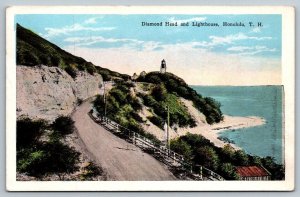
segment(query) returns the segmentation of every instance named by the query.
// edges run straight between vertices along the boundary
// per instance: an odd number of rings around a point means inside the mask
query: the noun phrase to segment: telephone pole
[[[105,86],[105,82],[103,82],[103,92],[104,106],[104,116],[106,119],[106,102],[107,104],[106,97]]]
[[[169,137],[170,139],[169,132],[170,119],[169,114],[169,107],[167,104],[167,146],[170,150],[170,142]]]

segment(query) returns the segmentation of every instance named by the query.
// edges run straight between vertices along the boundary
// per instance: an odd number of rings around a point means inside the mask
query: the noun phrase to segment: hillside
[[[159,143],[165,139],[164,128],[168,118],[168,111],[169,113],[169,123],[172,130],[170,134],[172,138],[175,137],[180,133],[186,133],[185,130],[195,130],[197,126],[203,125],[208,125],[220,122],[223,118],[219,103],[212,98],[204,97],[198,94],[184,82],[184,80],[171,73],[162,74],[158,72],[152,72],[138,78],[136,83],[129,81],[118,81],[114,87],[109,91],[106,100],[107,102],[105,106],[103,96],[98,96],[94,103],[95,107],[100,115],[106,113],[107,116],[125,127],[148,137]],[[197,115],[191,113],[188,107],[193,108],[198,111]],[[191,107],[187,103],[187,101],[192,103]]]
[[[102,75],[105,82],[114,78],[121,78],[126,79],[130,76],[123,74],[121,74],[99,66],[96,66],[80,57],[75,56],[65,51],[59,47],[52,43],[41,37],[35,33],[23,27],[19,24],[17,24],[17,29],[16,33],[17,39],[17,53],[16,55],[17,65],[33,66],[40,65],[45,65],[51,67],[58,67],[64,69],[68,74],[74,78],[77,76],[77,72],[80,71],[89,72],[87,73],[93,74],[96,72]]]
[[[204,97],[196,92],[195,90],[188,86],[184,80],[177,76],[171,73],[165,73],[163,74],[159,72],[151,72],[143,76],[141,76],[136,80],[140,82],[145,82],[155,84],[161,84],[165,87],[169,94],[170,93],[176,95],[185,99],[190,100],[192,101],[194,106],[202,113],[205,115],[207,123],[211,124],[220,122],[223,118],[222,111],[221,113],[220,107],[220,103],[209,97]]]

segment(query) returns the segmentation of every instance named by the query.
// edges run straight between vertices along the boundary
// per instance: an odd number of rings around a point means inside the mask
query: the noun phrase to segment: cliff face
[[[79,99],[83,100],[93,96],[99,93],[99,88],[103,81],[101,75],[97,74],[91,75],[86,72],[78,72],[77,76],[75,80],[63,70],[57,67],[38,66],[32,67],[18,65],[16,69],[17,85],[17,116],[26,115],[32,118],[40,118],[52,121],[59,115],[69,115],[73,110]]]

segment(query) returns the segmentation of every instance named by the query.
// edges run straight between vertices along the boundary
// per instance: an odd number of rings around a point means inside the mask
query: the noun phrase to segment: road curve
[[[89,116],[88,113],[92,107],[91,101],[86,101],[76,109],[72,116],[79,134],[87,149],[93,155],[97,162],[107,174],[108,180],[127,181],[147,181],[173,180],[177,179],[173,175],[167,168],[167,167],[137,147],[116,136],[99,125],[94,122]]]

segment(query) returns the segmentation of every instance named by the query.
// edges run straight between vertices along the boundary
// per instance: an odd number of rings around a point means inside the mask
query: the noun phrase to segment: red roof
[[[267,172],[264,168],[257,166],[242,166],[240,167],[236,167],[237,173],[242,177],[255,177],[268,176],[270,175],[268,171]]]

